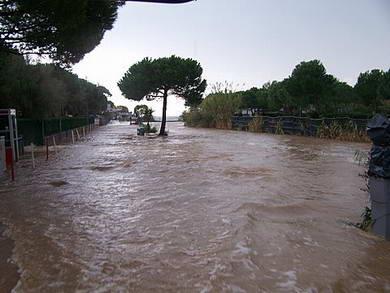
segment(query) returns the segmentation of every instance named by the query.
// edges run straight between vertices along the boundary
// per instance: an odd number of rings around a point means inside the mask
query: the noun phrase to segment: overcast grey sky
[[[323,62],[329,72],[343,81],[354,84],[360,72],[375,68],[390,69],[390,0],[199,0],[179,5],[169,5],[129,2],[119,10],[119,16],[112,30],[107,32],[101,44],[74,67],[74,71],[81,77],[105,86],[113,93],[112,101],[117,105],[126,105],[132,109],[135,104],[123,98],[117,86],[117,82],[131,65],[145,57],[165,57],[173,54],[197,59],[204,68],[204,77],[211,83],[228,81],[237,84],[242,88],[258,87],[268,81],[282,79],[288,76],[296,64],[304,60],[319,59]],[[172,97],[168,102],[168,115],[179,115],[184,109],[184,103]],[[160,103],[151,103],[158,116],[161,112]]]

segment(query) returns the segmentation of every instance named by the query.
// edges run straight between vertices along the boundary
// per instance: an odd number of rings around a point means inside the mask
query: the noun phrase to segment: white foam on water
[[[296,273],[295,271],[288,271],[283,273],[283,276],[287,277],[287,280],[283,282],[279,282],[277,283],[278,287],[282,288],[283,289],[292,290],[296,289],[297,278]]]
[[[237,243],[235,247],[236,247],[236,250],[234,250],[234,254],[238,255],[242,254],[240,255],[246,255],[251,254],[249,253],[253,250],[252,249],[248,247],[241,241]]]
[[[231,220],[227,218],[223,218],[222,221],[224,224],[231,225]]]
[[[226,286],[229,291],[233,293],[246,293],[247,291],[243,289],[238,286],[234,285],[228,285]]]

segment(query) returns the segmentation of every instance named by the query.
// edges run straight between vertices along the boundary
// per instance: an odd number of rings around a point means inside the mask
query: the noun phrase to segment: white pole
[[[31,143],[31,149],[32,163],[33,169],[35,169],[35,162],[34,149],[34,145],[35,144]]]
[[[79,141],[80,139],[80,134],[77,128],[76,127],[76,132],[78,139]]]
[[[75,144],[75,139],[74,132],[72,129],[71,131],[72,143]]]
[[[19,142],[18,131],[17,120],[16,113],[15,111],[14,120],[14,129],[16,137],[16,158],[18,162],[20,154],[19,146]]]
[[[8,115],[9,130],[10,134],[10,143],[12,150],[13,160],[16,160],[15,143],[15,139],[14,134],[15,136],[13,124],[12,113],[11,115],[12,110],[9,110]]]

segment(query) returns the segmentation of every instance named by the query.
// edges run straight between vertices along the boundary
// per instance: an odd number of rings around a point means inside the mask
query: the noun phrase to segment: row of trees
[[[45,118],[65,116],[85,116],[89,114],[96,114],[106,110],[107,104],[107,97],[111,95],[107,89],[89,82],[66,70],[51,64],[28,64],[22,56],[4,53],[0,54],[0,108],[16,108],[19,116],[29,118]]]
[[[376,112],[389,112],[390,108],[387,103],[390,99],[390,70],[386,72],[377,69],[361,73],[355,86],[353,87],[344,82],[339,81],[336,77],[328,74],[323,64],[318,60],[307,61],[297,65],[290,76],[282,81],[275,81],[266,83],[260,88],[253,88],[247,91],[237,92],[241,97],[242,101],[240,109],[248,109],[254,112],[260,109],[263,111],[281,111],[285,113],[297,115],[321,116],[328,115],[344,115],[369,116]]]
[[[212,92],[197,106],[184,113],[183,118],[187,125],[192,126],[227,128],[231,128],[231,116],[248,112],[248,114],[289,115],[316,117],[331,117],[348,116],[352,118],[367,118],[378,112],[390,114],[390,70],[386,72],[377,69],[361,73],[354,88],[327,73],[325,67],[318,59],[306,62],[302,62],[296,66],[289,77],[281,81],[268,82],[260,88],[254,88],[244,91],[234,91],[229,84],[222,85],[218,84],[212,88]]]

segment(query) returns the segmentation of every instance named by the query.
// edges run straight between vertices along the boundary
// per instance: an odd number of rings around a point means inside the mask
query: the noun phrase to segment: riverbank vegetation
[[[289,77],[281,81],[268,82],[259,88],[254,88],[244,91],[221,91],[208,95],[198,107],[192,108],[183,115],[186,124],[190,126],[231,128],[231,124],[226,122],[226,116],[234,114],[241,115],[293,116],[314,118],[329,117],[369,118],[376,112],[390,113],[390,70],[386,72],[376,69],[359,74],[357,82],[353,87],[344,82],[339,81],[336,77],[328,74],[323,64],[318,59],[306,62],[302,62],[296,66]],[[236,98],[232,104],[232,97]],[[208,106],[213,103],[213,107]]]
[[[322,138],[333,139],[345,141],[366,142],[370,142],[370,140],[366,133],[365,127],[359,127],[352,119],[350,120],[341,122],[336,120],[331,121],[333,122],[326,123],[324,119],[321,123],[317,130],[317,137]]]
[[[203,100],[199,107],[194,109],[190,112],[185,112],[183,115],[183,119],[187,125],[194,126],[214,128],[225,129],[231,129],[232,127],[231,117],[239,108],[241,101],[240,96],[235,93],[228,92],[209,94],[206,99]]]

